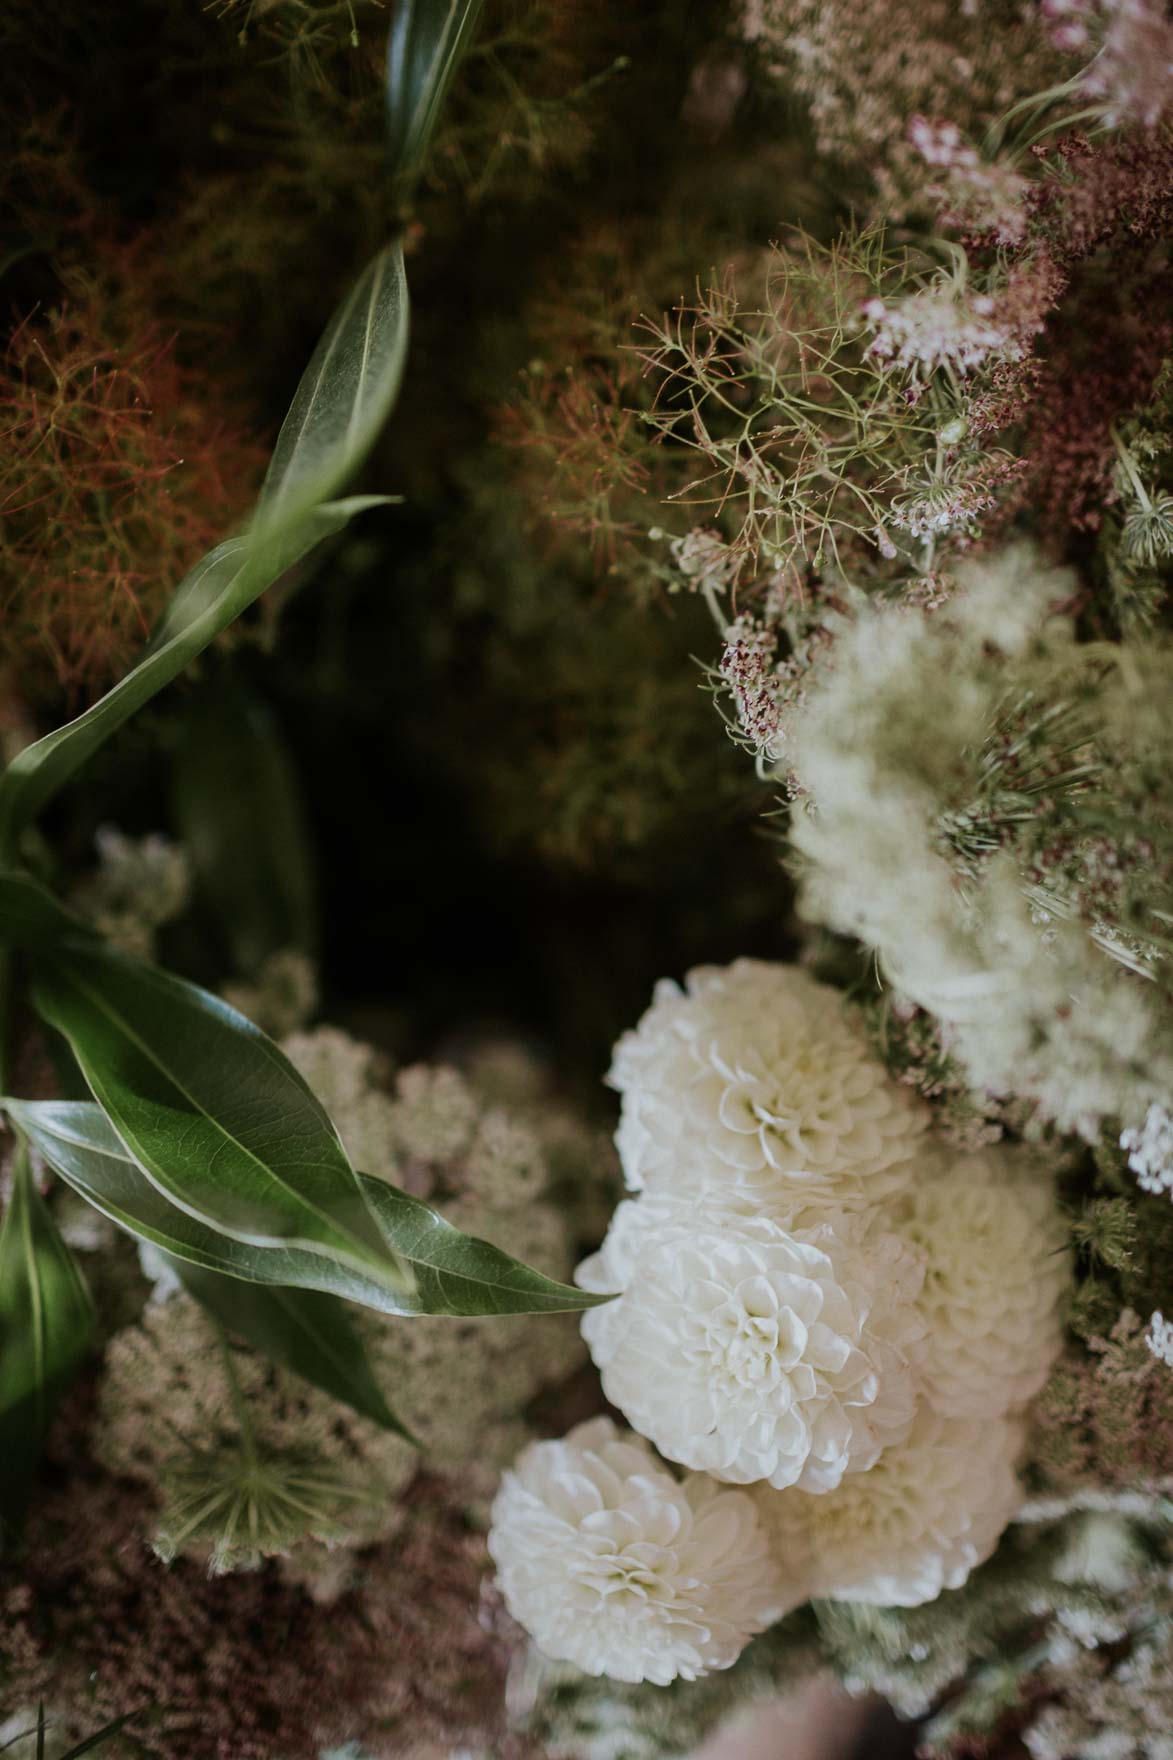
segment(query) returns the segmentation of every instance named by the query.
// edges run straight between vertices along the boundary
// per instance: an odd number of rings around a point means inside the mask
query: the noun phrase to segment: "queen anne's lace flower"
[[[627,1284],[618,1301],[584,1315],[582,1327],[609,1398],[667,1457],[736,1484],[766,1479],[779,1488],[797,1484],[819,1492],[872,1465],[882,1449],[906,1435],[915,1411],[915,1369],[924,1333],[915,1305],[924,1269],[916,1248],[835,1212],[791,1233],[763,1212],[740,1214],[726,1202],[703,1199],[667,1205],[649,1227],[638,1214],[644,1201],[621,1207],[620,1241],[579,1268],[579,1281],[591,1289]]]
[[[1053,1184],[1023,1153],[994,1148],[968,1155],[928,1154],[919,1165],[917,1184],[895,1215],[896,1224],[924,1253],[927,1268],[919,1305],[929,1332],[923,1383],[933,1405],[943,1414],[964,1419],[999,1416],[1022,1406],[1042,1387],[1062,1345],[1061,1303],[1071,1277],[1067,1230],[1056,1202]]]
[[[1154,1195],[1173,1194],[1173,1118],[1165,1107],[1153,1102],[1148,1108],[1143,1125],[1137,1129],[1127,1129],[1120,1136],[1120,1146],[1127,1152],[1129,1165],[1136,1175],[1141,1189]]]
[[[535,1443],[522,1452],[495,1500],[489,1544],[508,1607],[550,1659],[571,1662],[588,1673],[630,1682],[691,1679],[731,1665],[750,1636],[774,1622],[786,1609],[777,1572],[750,1496],[722,1488],[699,1474],[678,1481],[637,1437],[623,1435],[609,1419],[599,1418],[579,1426],[561,1441]]]
[[[967,296],[948,279],[915,292],[900,303],[889,305],[876,297],[866,302],[862,314],[875,333],[869,352],[902,368],[926,375],[943,366],[949,365],[962,373],[985,362],[995,352],[1014,360],[1022,354],[1022,345],[999,319],[994,299],[987,295]]]
[[[815,1597],[896,1606],[917,1606],[961,1585],[976,1566],[988,1558],[1023,1500],[1014,1469],[1022,1438],[1020,1426],[1012,1420],[957,1422],[925,1407],[907,1441],[886,1451],[872,1471],[853,1477],[827,1496],[811,1497],[799,1491],[757,1491],[755,1499],[774,1542],[783,1573]]]
[[[1173,1369],[1173,1322],[1166,1320],[1161,1311],[1157,1310],[1151,1315],[1148,1329],[1145,1334],[1145,1342],[1154,1357]]]
[[[629,1186],[682,1192],[723,1186],[767,1197],[781,1215],[789,1204],[828,1200],[838,1207],[855,1208],[889,1196],[905,1184],[925,1117],[906,1090],[893,1083],[871,1052],[837,992],[790,966],[743,959],[726,968],[700,967],[688,974],[685,991],[666,979],[657,986],[653,1003],[635,1030],[622,1036],[607,1080],[623,1094],[623,1114],[616,1140]]]

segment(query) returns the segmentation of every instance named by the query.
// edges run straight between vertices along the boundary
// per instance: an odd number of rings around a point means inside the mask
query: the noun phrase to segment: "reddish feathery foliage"
[[[247,508],[263,467],[264,453],[235,426],[209,412],[205,388],[179,363],[166,341],[113,282],[93,282],[63,306],[26,317],[9,341],[0,372],[0,583],[8,656],[22,661],[22,687],[33,696],[58,687],[73,699],[106,686],[130,661],[173,588],[199,556],[227,533]]]
[[[1129,239],[1155,239],[1167,232],[1173,213],[1173,141],[1164,133],[1113,136],[1093,144],[1076,131],[1064,136],[1053,148],[1036,150],[1048,174],[1033,186],[1028,200],[1031,236],[1046,235],[1058,253],[1070,260],[1084,259],[1107,243]]]
[[[1112,478],[1117,459],[1113,426],[1147,400],[1173,339],[1168,316],[1173,279],[1157,243],[1173,218],[1173,145],[1164,137],[1119,137],[1094,144],[1076,132],[1038,153],[1046,172],[1025,194],[1026,227],[1010,277],[1041,335],[1036,351],[994,369],[990,386],[972,412],[974,432],[993,435],[1013,426],[1025,465],[1018,492],[1002,503],[1004,520],[1026,505],[1037,514],[1044,530],[1059,539],[1070,530],[1095,530],[1113,497]]]
[[[639,447],[629,443],[637,435],[638,412],[627,404],[635,374],[621,359],[620,370],[596,368],[593,374],[574,370],[542,382],[530,375],[525,403],[502,410],[497,427],[504,441],[530,453],[528,482],[523,468],[518,479],[550,521],[546,536],[555,542],[560,531],[587,538],[598,560],[608,569],[616,568],[620,556],[644,540],[644,526],[627,515],[630,499],[646,497],[651,473]]]
[[[1141,284],[1113,284],[1095,283],[1073,301],[1048,331],[1045,360],[1027,407],[1021,443],[1028,467],[1022,482],[1022,502],[1035,510],[1044,528],[1060,537],[1066,529],[1096,530],[1102,520],[1104,506],[1113,499],[1112,478],[1117,461],[1113,425],[1150,399],[1157,375],[1173,344],[1173,324],[1169,320],[1173,280],[1164,269]],[[1100,342],[1111,335],[1113,347],[1105,351]]]

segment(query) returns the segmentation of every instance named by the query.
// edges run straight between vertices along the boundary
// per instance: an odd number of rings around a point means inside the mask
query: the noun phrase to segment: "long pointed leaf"
[[[581,1310],[609,1297],[586,1300],[585,1295],[527,1266],[490,1243],[462,1233],[428,1205],[393,1186],[364,1174],[359,1175],[367,1200],[388,1246],[412,1266],[416,1281],[416,1296],[422,1312],[464,1316]]]
[[[414,1440],[391,1411],[375,1379],[365,1349],[342,1302],[333,1296],[303,1289],[262,1286],[222,1275],[177,1259],[174,1267],[190,1291],[226,1329],[240,1335],[267,1357],[288,1368],[384,1428]]]
[[[441,107],[456,68],[475,31],[483,0],[397,0],[387,56],[387,106],[388,156],[392,173],[406,183],[419,168],[429,146]]]
[[[181,1210],[225,1234],[258,1246],[284,1246],[329,1256],[396,1291],[411,1287],[411,1274],[393,1258],[376,1231],[336,1130],[307,1084],[274,1044],[242,1015],[202,989],[127,956],[99,948],[71,949],[34,967],[33,1001],[43,1017],[65,1035],[92,1092],[143,1171]]]
[[[373,443],[397,395],[403,372],[408,336],[408,296],[401,246],[389,245],[373,259],[330,322],[301,381],[279,435],[258,504],[256,527],[261,533],[299,521],[309,509],[329,498],[357,467]]]
[[[27,874],[14,870],[0,870],[0,943],[27,951],[69,943],[96,943],[99,938],[93,928],[67,910],[54,896]]]
[[[124,1231],[152,1244],[171,1257],[230,1277],[258,1283],[318,1290],[391,1314],[418,1312],[416,1306],[404,1306],[404,1297],[328,1256],[285,1247],[262,1247],[232,1238],[180,1209],[150,1180],[122,1142],[100,1107],[91,1101],[23,1101],[8,1098],[1,1103],[48,1164],[85,1199]]]
[[[140,661],[108,693],[77,718],[20,752],[0,777],[0,851],[11,850],[17,833],[115,730],[170,681],[261,594],[321,540],[339,529],[373,498],[330,501],[368,451],[394,403],[402,378],[408,335],[408,300],[401,248],[392,244],[377,255],[334,315],[304,375],[279,436],[250,530],[219,545],[199,562],[179,586]]]
[[[366,497],[309,510],[296,526],[230,539],[205,556],[181,583],[159,627],[139,662],[108,692],[81,715],[19,752],[0,777],[0,850],[11,851],[17,833],[129,717],[169,683],[268,587],[321,541],[344,526],[354,512],[371,503]]]
[[[581,1310],[602,1299],[535,1273],[497,1248],[462,1235],[423,1204],[364,1174],[358,1177],[378,1224],[407,1263],[416,1250],[423,1255],[415,1269],[415,1287],[406,1294],[392,1292],[323,1256],[286,1248],[261,1248],[228,1238],[177,1209],[143,1173],[99,1107],[90,1102],[35,1102],[6,1099],[1,1103],[56,1172],[116,1224],[179,1259],[230,1276],[266,1285],[283,1284],[331,1293],[390,1314],[409,1316],[427,1314],[491,1315],[504,1313]]]
[[[32,1179],[26,1148],[20,1143],[15,1157],[13,1188],[0,1228],[0,1532],[9,1532],[19,1526],[30,1481],[56,1401],[73,1376],[89,1346],[93,1328],[93,1309],[85,1283]]]

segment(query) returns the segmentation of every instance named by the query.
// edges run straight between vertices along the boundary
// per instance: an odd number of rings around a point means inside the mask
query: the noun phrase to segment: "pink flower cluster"
[[[1106,122],[1115,127],[1132,124],[1154,129],[1167,114],[1173,101],[1173,23],[1162,0],[1042,0],[1042,13],[1048,22],[1053,45],[1064,52],[1095,51],[1080,83],[1087,95],[1104,100]]]
[[[996,160],[984,160],[953,122],[915,115],[908,126],[908,140],[927,164],[942,173],[939,182],[929,187],[925,194],[937,205],[943,223],[1007,246],[1022,242],[1027,226],[1023,197],[1030,183],[1010,165]]]

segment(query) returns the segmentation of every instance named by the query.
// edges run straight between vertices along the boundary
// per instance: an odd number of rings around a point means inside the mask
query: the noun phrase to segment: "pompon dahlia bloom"
[[[798,1491],[773,1492],[763,1488],[754,1494],[786,1578],[805,1584],[812,1597],[895,1606],[917,1606],[963,1584],[972,1570],[989,1557],[1023,1501],[1014,1466],[1022,1443],[1022,1427],[1014,1421],[953,1421],[925,1407],[906,1441],[886,1451],[870,1472],[853,1477],[827,1496],[812,1497]]]
[[[625,1265],[630,1275],[618,1300],[583,1317],[582,1328],[609,1400],[669,1458],[735,1484],[767,1480],[775,1486],[828,1491],[848,1473],[865,1470],[912,1426],[924,1326],[915,1306],[923,1275],[922,1255],[907,1243],[839,1213],[790,1233],[766,1213],[740,1213],[727,1203],[702,1199],[667,1207],[647,1228],[625,1214],[619,1251],[603,1250],[579,1268],[579,1282],[589,1289],[615,1288]],[[620,1210],[640,1212],[643,1199]]]
[[[640,1438],[623,1434],[608,1418],[598,1418],[574,1428],[563,1440],[530,1444],[506,1476],[493,1507],[489,1546],[508,1607],[549,1658],[622,1681],[667,1684],[679,1676],[689,1680],[732,1664],[749,1638],[775,1621],[786,1609],[778,1573],[751,1497],[722,1488],[700,1474],[676,1480]]]
[[[918,1168],[918,1183],[894,1214],[893,1224],[923,1252],[927,1269],[919,1303],[929,1336],[922,1378],[931,1404],[944,1415],[963,1419],[996,1417],[1024,1406],[1042,1387],[1062,1347],[1062,1302],[1071,1282],[1069,1230],[1058,1207],[1052,1182],[1025,1152],[993,1148],[964,1156],[934,1150]]]
[[[635,1029],[619,1039],[607,1081],[623,1095],[622,1119],[616,1139],[628,1185],[681,1192],[723,1187],[790,1204],[827,1199],[837,1207],[854,1208],[888,1197],[903,1187],[926,1116],[905,1089],[893,1083],[868,1046],[839,993],[792,966],[741,958],[728,967],[702,966],[688,973],[684,990],[668,979],[657,984],[652,1005]]]

